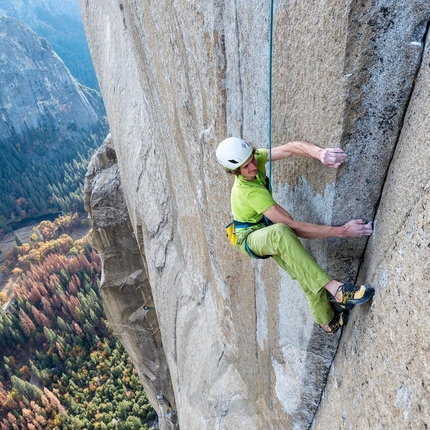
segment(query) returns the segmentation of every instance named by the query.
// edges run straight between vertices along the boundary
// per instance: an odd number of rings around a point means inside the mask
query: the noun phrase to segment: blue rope
[[[268,141],[269,163],[269,176],[270,192],[272,187],[272,158],[271,154],[272,146],[272,62],[273,40],[273,18],[274,0],[271,0],[270,5],[270,22],[269,45],[269,95],[268,118]]]

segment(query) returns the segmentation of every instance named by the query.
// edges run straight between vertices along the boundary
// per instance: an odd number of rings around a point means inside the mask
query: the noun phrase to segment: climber
[[[269,159],[268,149],[256,149],[244,140],[231,136],[220,143],[216,151],[217,160],[226,168],[227,172],[235,174],[235,181],[231,193],[231,204],[238,250],[244,255],[255,258],[267,258],[271,256],[292,278],[298,281],[307,299],[314,320],[329,334],[334,334],[347,323],[349,312],[354,305],[367,302],[374,294],[374,289],[367,285],[359,286],[340,282],[332,278],[322,269],[305,249],[298,238],[315,239],[335,237],[359,237],[372,235],[372,223],[359,219],[354,219],[341,226],[327,226],[295,221],[290,214],[274,200],[269,189],[265,166]],[[340,148],[321,148],[311,143],[296,140],[271,149],[271,161],[278,161],[294,155],[298,155],[318,159],[324,165],[334,168],[338,167],[346,160],[346,153]]]

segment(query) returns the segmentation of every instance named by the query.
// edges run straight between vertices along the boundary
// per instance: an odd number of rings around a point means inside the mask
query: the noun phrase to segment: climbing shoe
[[[339,314],[345,311],[349,311],[352,310],[355,305],[353,304],[344,305],[344,304],[337,302],[330,294],[329,298],[329,302],[330,302],[332,307],[336,314]]]
[[[348,283],[343,283],[338,289],[336,295],[340,295],[340,299],[338,302],[334,297],[330,297],[329,301],[337,305],[346,310],[351,310],[353,306],[358,304],[362,304],[366,302],[372,298],[375,292],[374,288],[373,288],[366,284],[361,286],[355,285]]]
[[[323,329],[327,334],[332,335],[336,333],[341,328],[346,325],[349,317],[349,311],[345,310],[345,311],[339,314],[336,314],[333,318],[328,324],[329,330],[327,331]]]

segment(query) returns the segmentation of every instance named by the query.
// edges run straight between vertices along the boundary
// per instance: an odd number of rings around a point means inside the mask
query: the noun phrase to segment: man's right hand
[[[321,150],[319,157],[322,164],[333,168],[337,168],[344,162],[347,157],[347,155],[342,149],[338,148],[326,148]]]

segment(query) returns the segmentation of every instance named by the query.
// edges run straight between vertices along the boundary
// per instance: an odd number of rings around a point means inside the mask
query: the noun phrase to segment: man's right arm
[[[341,148],[322,148],[314,144],[304,141],[293,141],[277,147],[274,147],[271,151],[271,157],[273,161],[281,160],[289,157],[293,155],[298,155],[319,160],[322,164],[333,168],[337,168],[346,160],[347,155]]]

